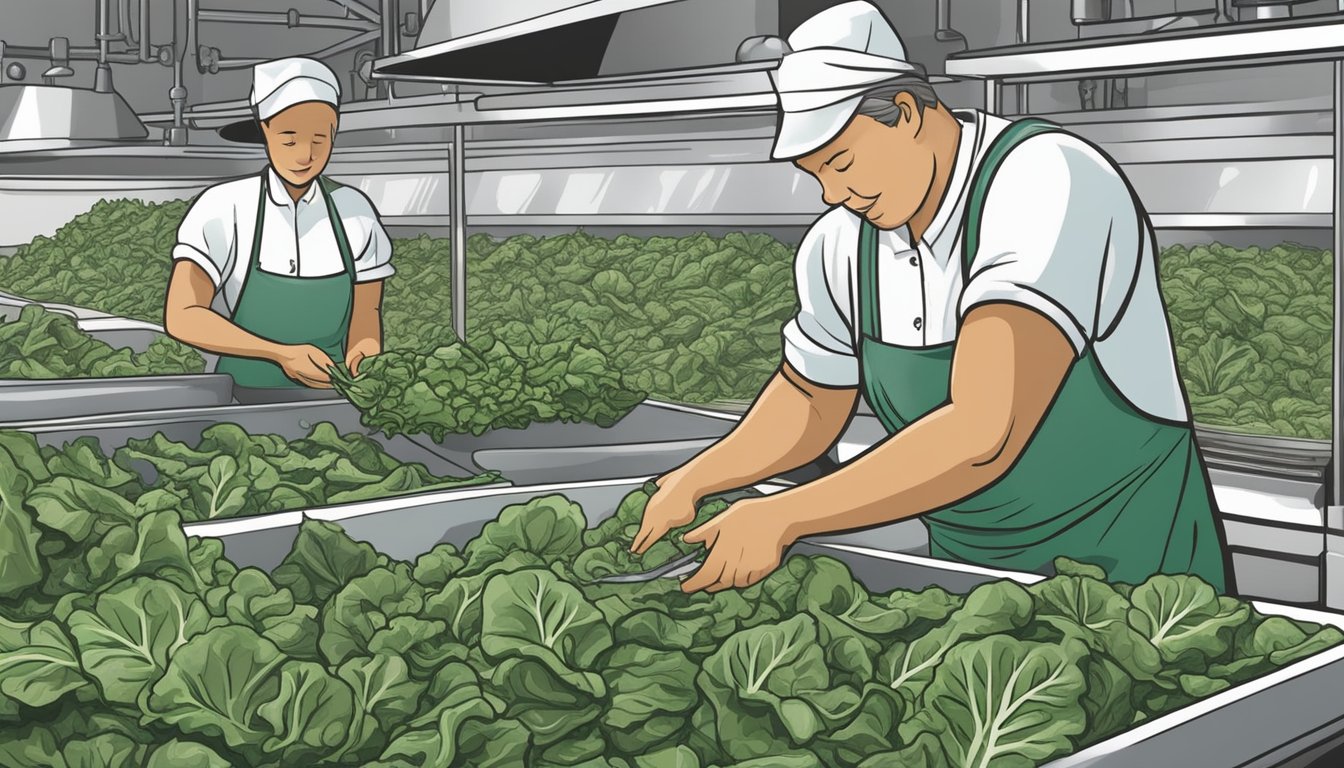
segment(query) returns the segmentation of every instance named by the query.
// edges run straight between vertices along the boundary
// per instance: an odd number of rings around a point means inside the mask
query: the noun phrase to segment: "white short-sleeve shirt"
[[[1080,354],[1089,347],[1118,392],[1139,410],[1172,421],[1188,421],[1165,307],[1161,299],[1152,226],[1115,165],[1083,140],[1057,131],[1033,136],[1012,150],[1000,165],[983,203],[979,246],[968,275],[963,274],[960,230],[971,178],[992,141],[1010,124],[1007,120],[980,112],[957,112],[962,133],[948,193],[922,240],[914,243],[908,228],[879,232],[878,284],[883,342],[908,347],[928,347],[955,341],[959,322],[973,307],[992,302],[1012,302],[1030,307],[1054,322]],[[795,266],[801,312],[783,329],[785,358],[804,378],[826,387],[858,386],[858,215],[839,206],[820,217],[802,240]]]
[[[261,181],[258,174],[209,187],[194,202],[179,227],[172,258],[196,263],[209,275],[229,312],[233,313],[250,262]],[[326,205],[318,183],[313,183],[296,204],[273,169],[268,168],[266,211],[259,262],[261,271],[284,276],[321,277],[342,273],[344,267]],[[384,280],[393,274],[391,241],[371,201],[358,189],[341,185],[331,197],[341,219],[354,261],[357,283]]]

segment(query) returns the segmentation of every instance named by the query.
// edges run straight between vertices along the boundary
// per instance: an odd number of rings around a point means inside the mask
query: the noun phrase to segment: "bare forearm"
[[[851,395],[846,406],[832,401],[819,408],[814,400],[788,380],[784,373],[777,373],[740,423],[729,435],[665,478],[664,485],[674,484],[695,498],[743,487],[797,468],[817,458],[830,447],[847,421],[854,400]]]
[[[175,339],[191,346],[217,354],[270,360],[274,360],[282,346],[250,333],[208,307],[197,306],[180,308],[169,313],[166,330]]]
[[[362,344],[369,350],[365,353],[371,356],[381,351],[383,339],[381,313],[382,283],[358,284],[355,289],[355,302],[347,335],[347,349],[355,348]]]
[[[986,447],[986,442],[975,438],[975,425],[951,404],[925,417],[859,458],[828,476],[771,497],[772,515],[783,515],[791,539],[831,532],[870,527],[896,521],[947,506],[997,481],[1012,458]]]

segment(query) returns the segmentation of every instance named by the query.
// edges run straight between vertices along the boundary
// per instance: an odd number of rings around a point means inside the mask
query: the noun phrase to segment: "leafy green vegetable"
[[[63,379],[93,377],[123,377],[199,373],[205,369],[204,359],[195,350],[167,337],[156,338],[145,352],[135,353],[128,348],[116,349],[81,330],[72,316],[48,310],[37,304],[23,306],[17,319],[7,321],[0,316],[0,379]]]
[[[452,336],[450,244],[425,235],[393,241],[397,274],[388,281],[384,311],[388,353],[370,360],[357,383],[340,373],[342,390],[365,409],[370,423],[394,432],[467,433],[558,418],[558,407],[594,420],[618,417],[627,390],[694,404],[751,400],[779,364],[779,329],[797,310],[792,274],[794,247],[762,234],[605,239],[580,232],[552,237],[471,235],[466,244],[472,319],[470,347],[437,347]],[[1330,427],[1333,265],[1330,252],[1287,243],[1275,247],[1238,249],[1219,244],[1164,248],[1158,266],[1179,362],[1197,422],[1245,432],[1328,439]],[[160,324],[175,231],[188,205],[183,200],[159,204],[103,200],[49,237],[40,237],[0,263],[0,289],[37,300],[64,302]],[[576,344],[604,357],[604,369],[621,372],[619,390],[602,395],[599,375],[569,392],[532,386],[519,369],[536,370],[538,380],[553,382],[553,344]],[[169,372],[199,365],[192,352],[165,339],[163,348],[150,348],[136,364],[153,372]],[[51,344],[40,335],[17,342],[21,348]],[[487,362],[498,341],[511,351]],[[45,375],[38,366],[13,375]],[[433,361],[441,352],[451,365]]]
[[[589,527],[583,509],[555,494],[508,507],[463,549],[439,544],[413,564],[382,556],[333,524],[307,520],[274,575],[228,562],[219,541],[185,538],[180,515],[159,489],[132,501],[84,479],[56,475],[31,437],[0,431],[0,472],[16,553],[35,552],[0,596],[0,763],[6,766],[279,765],[629,768],[640,766],[877,768],[885,765],[1007,767],[1041,763],[1344,642],[1338,629],[1262,614],[1188,576],[1156,576],[1134,587],[1107,584],[1091,566],[1060,560],[1056,576],[1026,588],[1009,581],[987,582],[962,598],[934,588],[873,594],[836,558],[797,555],[757,586],[713,594],[684,594],[675,580],[597,585],[574,578],[574,564],[623,541],[655,489],[639,488],[619,505],[615,521]],[[349,475],[388,469],[379,453],[359,446],[339,458],[231,429],[212,433],[209,449],[245,465],[277,458],[290,473],[339,471]],[[192,449],[163,446],[162,461],[209,470]],[[311,435],[306,448],[340,439],[327,430]],[[709,516],[729,502],[719,498],[700,510]],[[106,465],[87,475],[113,477]]]

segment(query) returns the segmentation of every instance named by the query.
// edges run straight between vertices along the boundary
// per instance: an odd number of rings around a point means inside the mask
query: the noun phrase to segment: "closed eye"
[[[852,156],[847,163],[842,167],[838,167],[833,170],[837,173],[842,173],[848,170],[852,166],[854,161],[853,161]]]

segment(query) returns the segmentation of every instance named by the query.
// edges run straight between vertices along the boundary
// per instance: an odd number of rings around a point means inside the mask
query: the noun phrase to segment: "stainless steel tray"
[[[191,375],[102,378],[25,380],[21,379],[0,379],[0,426],[11,423],[169,409],[222,406],[233,402],[233,380],[224,374]]]
[[[1047,768],[1146,768],[1180,765],[1186,768],[1254,768],[1303,764],[1294,757],[1344,732],[1344,709],[1338,692],[1344,687],[1344,647],[1336,647],[1137,727],[1070,756],[1047,764]],[[463,546],[504,506],[548,493],[560,493],[583,506],[590,523],[610,516],[621,498],[643,481],[639,478],[592,483],[555,484],[529,487],[466,489],[407,499],[385,500],[252,520],[187,525],[189,535],[221,537],[227,555],[240,565],[273,569],[287,552],[304,517],[330,521],[342,526],[350,535],[397,559],[412,559],[443,541]],[[857,546],[855,537],[871,533],[816,539],[798,544],[790,554],[827,554],[845,562],[870,590],[919,589],[934,585],[962,593],[988,581],[1007,578],[1026,584],[1041,580],[1041,576],[962,565],[914,554]],[[1254,606],[1263,613],[1344,627],[1344,615],[1257,602]],[[913,529],[903,522],[885,533],[888,543],[895,544]],[[912,551],[921,547],[915,536],[905,542]]]

